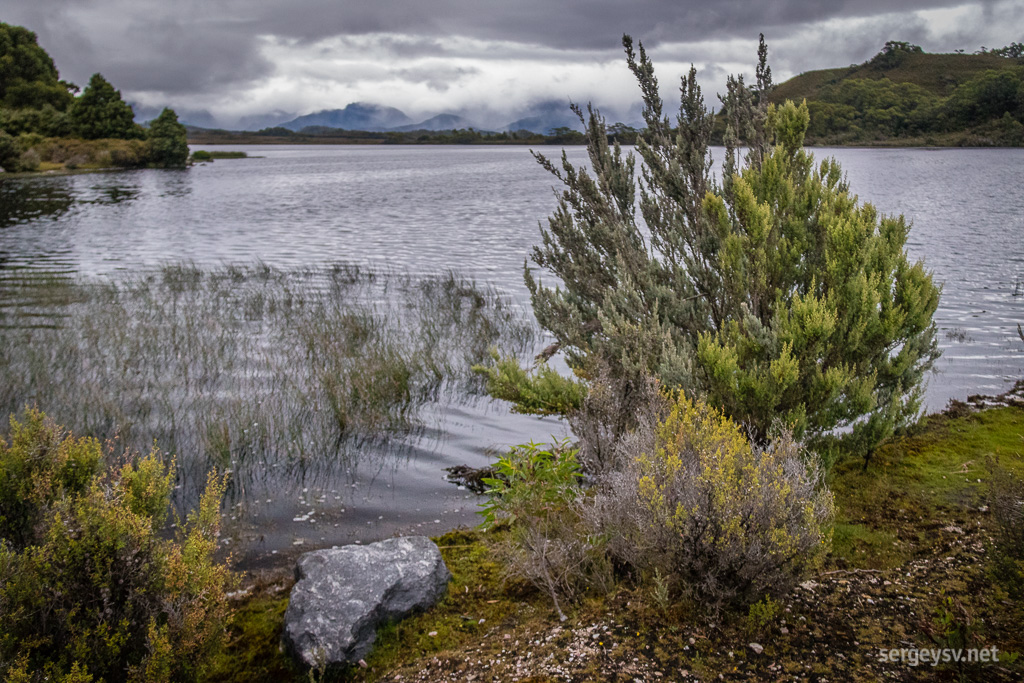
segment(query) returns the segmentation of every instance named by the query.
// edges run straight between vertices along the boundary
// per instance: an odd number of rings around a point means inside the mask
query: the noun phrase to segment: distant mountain
[[[438,131],[466,129],[472,127],[477,128],[471,122],[461,116],[450,114],[439,114],[419,123],[400,126],[390,129],[397,132],[406,132],[418,130]]]
[[[297,114],[293,112],[286,112],[278,110],[264,114],[258,114],[245,116],[238,120],[236,127],[241,130],[248,131],[256,131],[267,128],[279,126],[284,122],[294,119]]]
[[[581,132],[585,129],[575,114],[571,111],[567,102],[551,100],[536,104],[528,110],[527,115],[512,122],[501,128],[507,131],[528,130],[535,133],[548,134],[555,128],[565,127]]]
[[[278,125],[296,132],[306,127],[314,126],[366,131],[384,131],[411,124],[412,120],[401,111],[395,108],[365,103],[351,103],[343,109],[325,110],[296,118]]]

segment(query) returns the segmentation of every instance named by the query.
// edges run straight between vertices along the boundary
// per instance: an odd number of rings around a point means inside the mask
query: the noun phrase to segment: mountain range
[[[566,103],[558,101],[543,101],[530,108],[524,116],[504,125],[496,127],[480,126],[458,114],[444,113],[416,122],[397,108],[359,102],[349,104],[343,109],[324,110],[276,124],[280,127],[297,132],[308,127],[324,127],[377,132],[397,131],[402,132],[421,130],[435,131],[474,128],[478,130],[514,131],[524,129],[532,132],[546,134],[555,128],[566,127],[583,131],[582,126]]]
[[[278,127],[297,132],[307,128],[332,128],[376,132],[408,132],[417,130],[438,131],[474,128],[481,131],[506,131],[527,130],[535,133],[548,134],[555,128],[565,127],[582,132],[582,126],[565,101],[548,101],[538,103],[521,112],[520,117],[504,125],[494,126],[481,125],[460,114],[442,113],[417,122],[397,108],[362,102],[351,103],[340,109],[330,109],[300,116],[280,112],[250,117],[237,123],[239,129],[253,131],[265,128]],[[184,111],[179,115],[182,122],[194,128],[220,128],[207,111]],[[149,120],[159,113],[155,108],[134,105],[137,120]]]

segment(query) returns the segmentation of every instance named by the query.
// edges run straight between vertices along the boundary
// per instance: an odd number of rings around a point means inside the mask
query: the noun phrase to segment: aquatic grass
[[[78,433],[117,440],[126,447],[147,451],[153,444],[178,459],[182,506],[189,504],[211,468],[233,471],[228,497],[240,497],[248,487],[351,465],[355,453],[381,452],[420,427],[419,409],[430,401],[467,399],[482,393],[481,381],[469,371],[495,345],[521,355],[533,349],[536,331],[528,313],[501,292],[450,273],[420,277],[350,265],[283,270],[262,263],[205,268],[183,263],[116,280],[83,279],[51,274],[35,277],[25,271],[0,279],[0,410],[11,414],[33,403]]]

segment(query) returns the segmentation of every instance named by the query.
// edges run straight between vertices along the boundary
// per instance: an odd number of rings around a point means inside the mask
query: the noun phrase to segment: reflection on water
[[[452,269],[496,288],[497,294],[528,308],[521,272],[524,258],[539,238],[537,226],[554,209],[553,179],[534,162],[527,149],[494,147],[232,147],[264,157],[219,161],[180,172],[146,170],[0,181],[0,316],[33,315],[32,308],[13,301],[5,282],[42,270],[123,280],[126,273],[182,262],[215,269],[225,264],[262,262],[294,272],[335,262],[358,263],[420,275]],[[907,247],[911,258],[924,260],[944,289],[936,318],[943,355],[925,398],[929,409],[940,410],[950,397],[999,392],[1024,373],[1024,348],[1015,327],[1024,317],[1024,195],[1018,189],[1023,150],[815,150],[838,158],[854,190],[885,212],[903,212],[913,224]],[[398,530],[472,522],[475,500],[441,482],[441,468],[457,464],[484,465],[492,449],[561,432],[558,423],[510,415],[505,407],[468,397],[462,401],[423,402],[418,425],[381,459],[378,444],[363,442],[329,474],[298,459],[267,460],[266,468],[250,467],[252,479],[238,482],[254,490],[236,517],[257,525],[266,549],[287,547],[296,540],[315,543],[379,537]],[[211,330],[236,314],[245,325],[245,303],[229,314],[211,307]],[[378,289],[373,302],[395,310],[395,290]],[[273,489],[286,480],[294,483],[279,495],[255,496],[255,489]],[[587,161],[582,147],[567,152],[575,164]],[[152,388],[137,395],[140,405],[160,393]],[[31,396],[52,390],[37,384],[23,389]],[[217,429],[196,430],[203,439],[214,439]],[[219,370],[228,376],[243,366]]]
[[[139,453],[155,445],[177,461],[176,503],[182,511],[195,506],[209,471],[231,472],[227,497],[240,530],[269,515],[259,527],[264,543],[273,517],[299,517],[311,490],[354,510],[347,522],[374,507],[351,502],[364,478],[390,490],[397,471],[411,461],[429,461],[444,441],[444,412],[455,403],[457,412],[480,401],[482,382],[469,368],[487,358],[492,348],[522,356],[536,345],[535,328],[521,307],[496,291],[450,275],[419,278],[340,265],[322,269],[280,270],[263,264],[208,269],[179,265],[110,282],[26,271],[9,272],[0,284],[0,412],[11,413],[32,402],[78,434],[89,434]],[[396,513],[409,513],[413,495],[388,506],[388,524],[394,525]],[[419,494],[445,486],[437,475]],[[434,408],[427,423],[420,415],[428,404]],[[448,485],[445,498],[465,496]]]
[[[26,180],[16,179],[8,179],[0,180],[0,229],[16,224],[49,219],[56,220],[70,209],[77,199],[72,194],[69,187],[59,178],[42,179],[35,178]]]

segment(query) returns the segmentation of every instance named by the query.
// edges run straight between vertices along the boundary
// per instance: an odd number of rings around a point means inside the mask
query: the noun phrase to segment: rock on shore
[[[379,624],[400,619],[414,611],[428,609],[443,596],[451,577],[438,548],[430,539],[420,536],[395,538],[364,546],[352,545],[340,548],[314,551],[300,556],[296,568],[296,580],[285,616],[283,645],[292,657],[306,667],[334,667],[356,663],[370,652]]]

